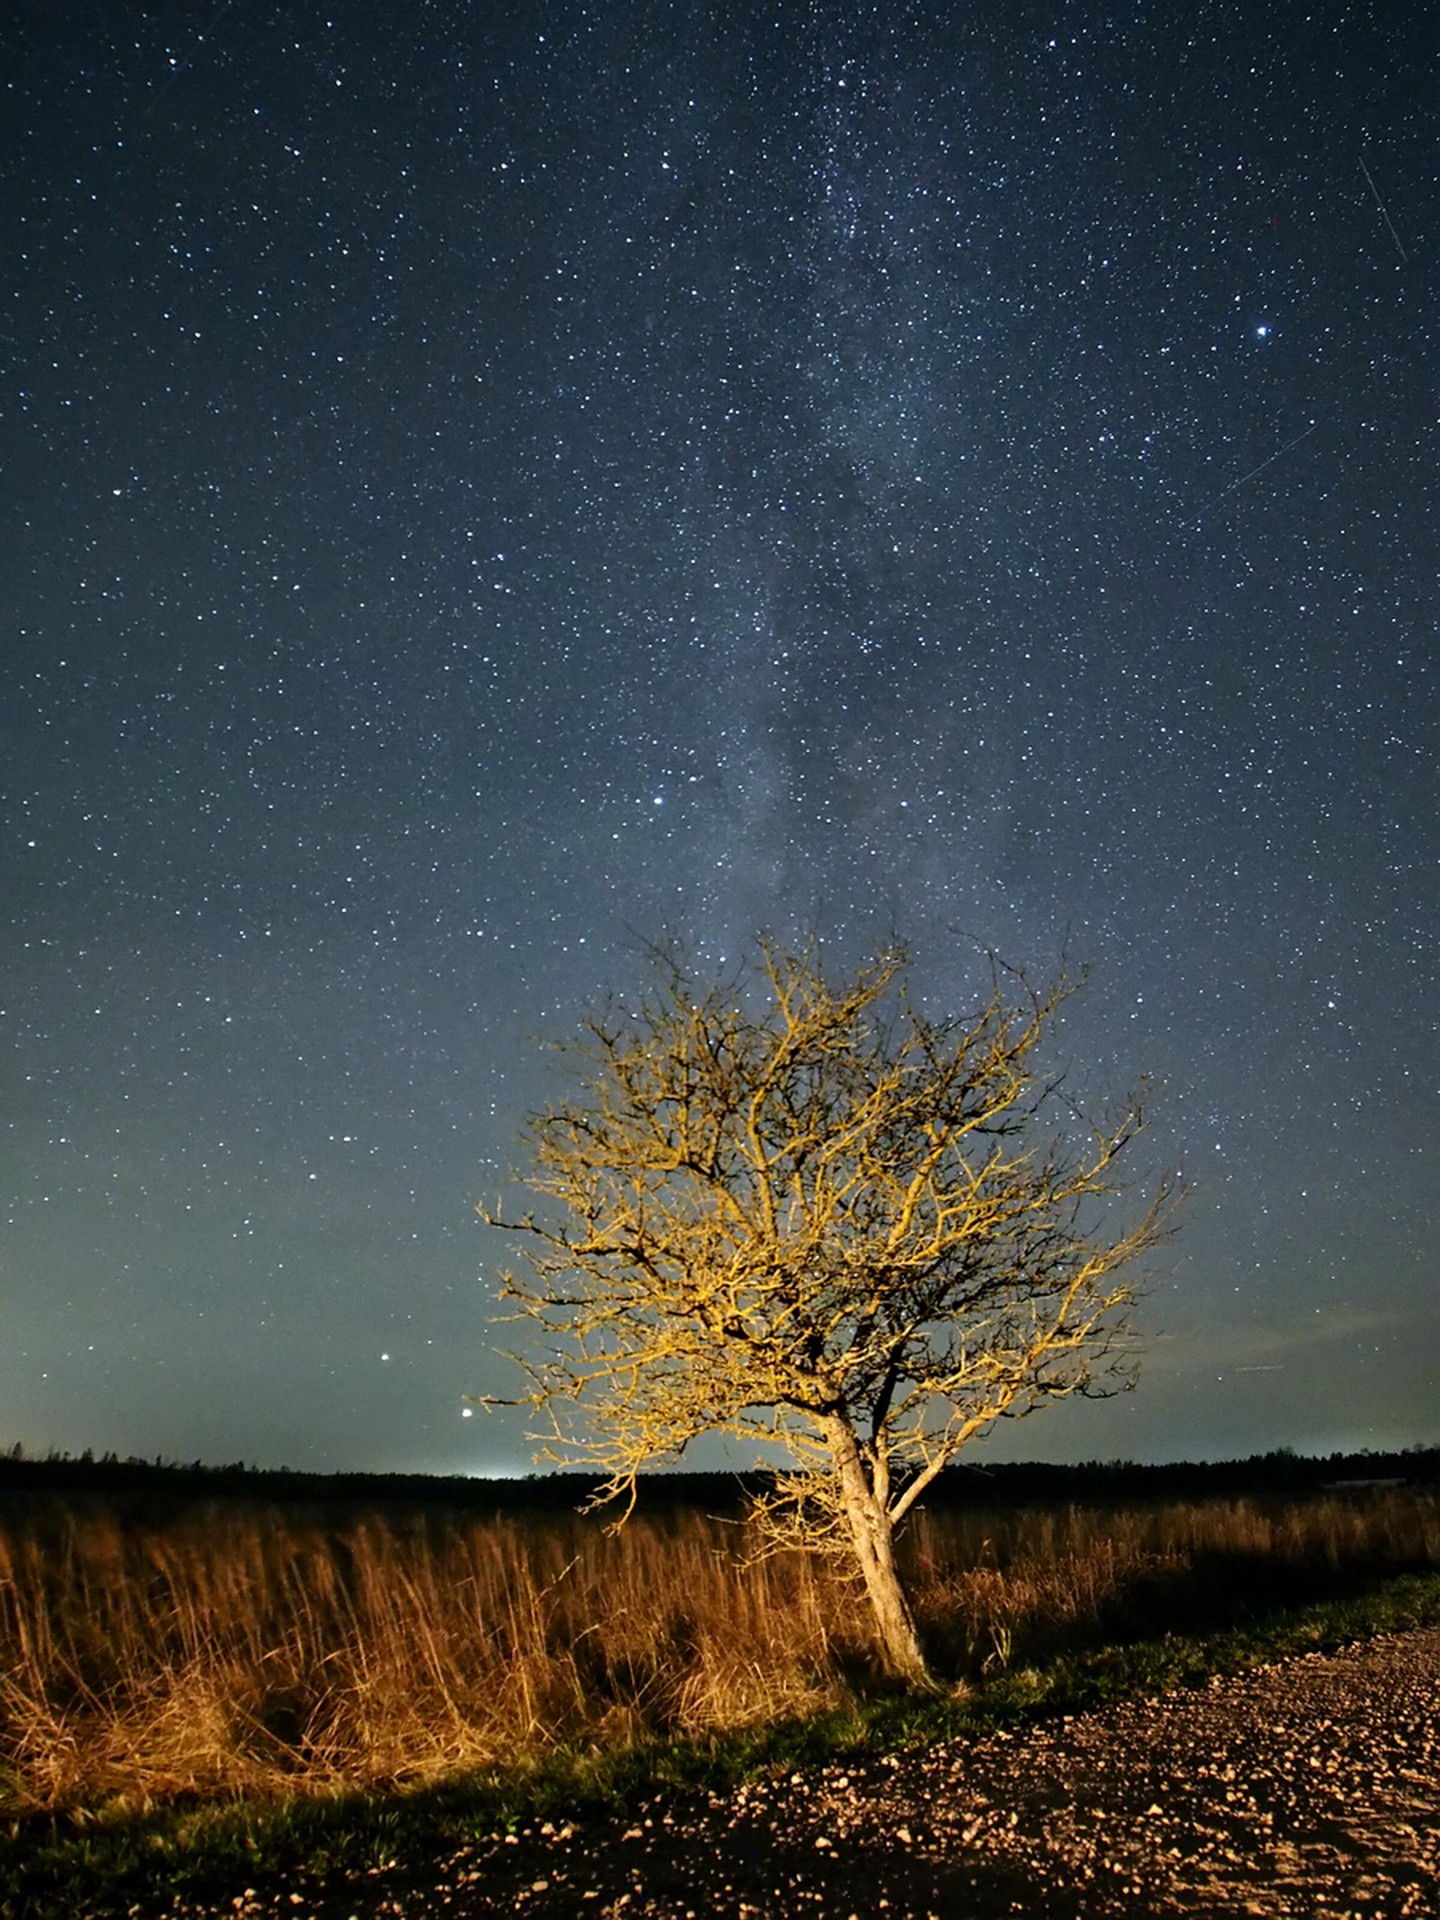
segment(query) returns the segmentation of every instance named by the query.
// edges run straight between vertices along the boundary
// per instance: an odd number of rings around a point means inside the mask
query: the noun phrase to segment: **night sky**
[[[1066,953],[1094,970],[1059,1039],[1075,1088],[1101,1104],[1143,1083],[1155,1096],[1135,1175],[1181,1174],[1196,1190],[1139,1315],[1148,1353],[1137,1393],[1006,1426],[988,1457],[1151,1459],[1435,1443],[1440,1327],[1440,898],[1436,312],[1438,29],[1425,6],[755,4],[105,4],[23,0],[7,9],[0,255],[4,1116],[0,1443],[326,1469],[526,1471],[520,1417],[467,1415],[462,1398],[513,1384],[489,1320],[505,1246],[473,1213],[503,1192],[523,1116],[555,1083],[538,1039],[571,1032],[587,1000],[640,980],[642,942],[675,929],[716,969],[758,929],[821,933],[838,967],[902,932],[932,1012],[971,1005],[989,947],[1047,977]]]

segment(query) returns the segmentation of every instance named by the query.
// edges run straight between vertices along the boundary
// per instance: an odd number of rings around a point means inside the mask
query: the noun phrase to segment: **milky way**
[[[758,928],[821,932],[838,965],[903,932],[930,1006],[966,1004],[989,947],[1045,976],[1065,953],[1094,972],[1060,1039],[1075,1085],[1097,1101],[1154,1088],[1147,1164],[1194,1185],[1185,1225],[1140,1314],[1149,1352],[1138,1393],[1005,1429],[991,1455],[1154,1457],[1432,1442],[1440,1320],[1436,537],[1434,24],[1426,10],[686,5],[347,8],[31,5],[17,9],[3,170],[5,297],[3,997],[7,1037],[0,1442],[328,1467],[518,1470],[529,1457],[519,1424],[465,1418],[463,1395],[503,1388],[490,1295],[504,1252],[472,1212],[501,1189],[523,1116],[551,1084],[537,1038],[563,1036],[598,990],[634,984],[642,941],[673,928],[718,967]]]

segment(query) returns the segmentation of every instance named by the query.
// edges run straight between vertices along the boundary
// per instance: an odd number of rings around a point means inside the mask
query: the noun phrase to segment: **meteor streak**
[[[1362,153],[1359,157],[1359,164],[1376,202],[1386,226],[1403,261],[1408,262],[1408,256]]]

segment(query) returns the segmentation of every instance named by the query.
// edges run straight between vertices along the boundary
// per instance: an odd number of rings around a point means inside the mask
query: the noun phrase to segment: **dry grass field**
[[[863,1604],[839,1568],[791,1555],[754,1559],[742,1525],[683,1510],[633,1521],[617,1536],[585,1516],[479,1517],[405,1509],[338,1512],[217,1499],[144,1522],[101,1500],[32,1498],[0,1519],[0,1812],[149,1805],[182,1797],[316,1793],[435,1781],[470,1768],[523,1766],[569,1751],[738,1728],[840,1705],[868,1676],[871,1652]],[[1138,1506],[920,1515],[905,1538],[907,1573],[924,1635],[958,1686],[1064,1646],[1146,1636],[1229,1618],[1345,1577],[1440,1565],[1440,1509],[1432,1495],[1401,1489],[1373,1495]]]

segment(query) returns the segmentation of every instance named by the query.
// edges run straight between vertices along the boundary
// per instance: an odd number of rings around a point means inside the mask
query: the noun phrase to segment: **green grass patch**
[[[759,1775],[892,1752],[910,1745],[1016,1727],[1049,1715],[1088,1711],[1122,1699],[1152,1696],[1304,1652],[1326,1651],[1382,1634],[1440,1624],[1440,1573],[1399,1576],[1325,1601],[1254,1615],[1243,1626],[1059,1653],[1045,1662],[996,1675],[972,1691],[928,1699],[877,1690],[834,1712],[704,1739],[644,1743],[600,1751],[555,1752],[533,1767],[470,1774],[421,1790],[343,1796],[175,1803],[141,1812],[121,1803],[62,1816],[13,1818],[0,1831],[0,1914],[7,1920],[52,1920],[56,1914],[107,1917],[162,1910],[172,1895],[227,1904],[239,1890],[283,1877],[297,1891],[342,1870],[401,1865],[492,1834],[635,1809],[639,1803],[718,1791]]]

